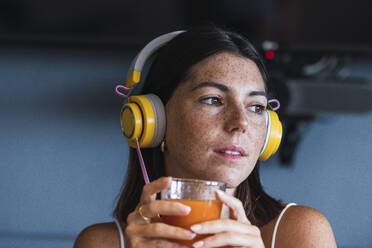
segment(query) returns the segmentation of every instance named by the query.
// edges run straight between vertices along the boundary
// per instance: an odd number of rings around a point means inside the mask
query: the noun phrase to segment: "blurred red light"
[[[275,57],[275,53],[271,50],[267,50],[265,53],[265,57],[270,60],[271,60]]]

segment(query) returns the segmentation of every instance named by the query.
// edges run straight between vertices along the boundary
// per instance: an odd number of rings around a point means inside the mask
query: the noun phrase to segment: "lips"
[[[235,146],[227,146],[229,147],[220,148],[213,151],[219,155],[227,158],[238,159],[247,156],[245,151],[243,148]]]

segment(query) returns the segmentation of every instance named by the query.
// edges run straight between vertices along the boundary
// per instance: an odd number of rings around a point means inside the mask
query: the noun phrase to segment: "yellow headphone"
[[[145,95],[137,95],[129,96],[128,102],[122,106],[121,113],[121,123],[122,131],[130,147],[136,148],[136,139],[141,148],[147,148],[159,146],[165,135],[166,123],[165,108],[160,98],[154,94],[147,94]],[[132,88],[140,82],[141,72],[147,59],[160,48],[176,36],[186,31],[176,31],[159,36],[146,45],[135,58],[132,62],[127,75],[126,87]],[[278,150],[281,141],[282,133],[282,125],[275,111],[270,110],[266,110],[265,116],[266,120],[267,132],[263,148],[262,148],[259,160],[266,160]]]

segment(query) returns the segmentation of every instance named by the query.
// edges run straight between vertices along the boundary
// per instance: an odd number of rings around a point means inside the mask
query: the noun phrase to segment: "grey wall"
[[[85,226],[95,222],[109,221],[115,198],[120,189],[126,168],[127,148],[121,134],[119,123],[119,112],[122,100],[113,93],[115,82],[119,82],[125,78],[125,70],[128,66],[127,54],[122,52],[98,51],[93,50],[21,49],[1,49],[0,54],[0,73],[1,77],[0,104],[0,158],[1,169],[0,174],[0,247],[22,247],[26,244],[36,247],[70,247],[78,232]]]
[[[329,220],[334,230],[339,247],[372,247],[372,237],[371,233],[372,225],[372,191],[371,187],[372,177],[372,150],[370,144],[372,140],[372,114],[365,116],[327,116],[322,120],[316,122],[304,128],[306,132],[295,158],[294,166],[288,169],[278,168],[276,159],[262,165],[262,178],[265,189],[273,195],[287,202],[292,202],[313,207],[322,212]]]
[[[76,236],[85,226],[99,222],[112,221],[111,214],[126,171],[127,147],[122,137],[119,122],[119,112],[122,100],[112,92],[116,83],[123,82],[132,53],[119,50],[89,49],[69,49],[2,47],[0,51],[0,247],[71,247]],[[371,210],[372,200],[371,177],[372,152],[369,143],[372,139],[372,112],[366,115],[350,116],[323,116],[313,123],[304,127],[304,138],[295,157],[294,165],[288,169],[279,167],[276,157],[261,166],[264,186],[272,195],[285,201],[312,206],[326,215],[332,224],[339,247],[371,247],[372,239],[370,232],[372,227]],[[358,73],[371,73],[365,70]]]

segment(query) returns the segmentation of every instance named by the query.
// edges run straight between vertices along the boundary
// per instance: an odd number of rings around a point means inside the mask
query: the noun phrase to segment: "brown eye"
[[[218,97],[208,97],[204,98],[200,101],[205,104],[217,106],[221,106],[222,104],[222,100]]]
[[[259,114],[261,114],[265,111],[266,107],[262,105],[252,105],[249,107],[252,112]]]

